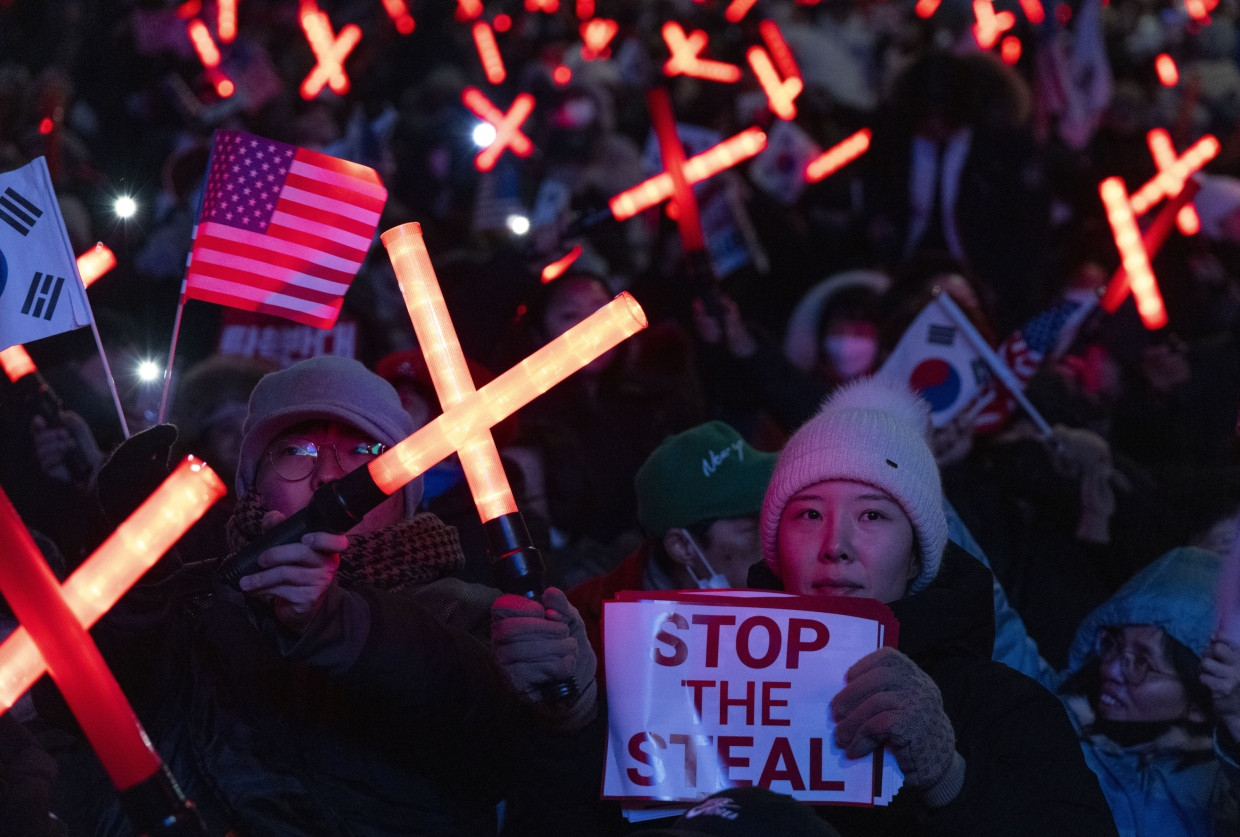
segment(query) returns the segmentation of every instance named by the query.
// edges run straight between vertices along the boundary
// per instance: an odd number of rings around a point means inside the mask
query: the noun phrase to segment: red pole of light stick
[[[122,792],[139,792],[146,783],[168,783],[171,779],[89,634],[80,626],[60,594],[59,584],[6,495],[0,488],[0,529],[10,550],[0,564],[0,591],[21,623],[36,644],[49,671],[115,786]],[[182,806],[192,811],[192,805],[181,798]],[[134,823],[141,831],[148,823]]]
[[[675,118],[667,91],[662,88],[652,88],[647,95],[653,126],[659,144],[664,170],[671,178],[674,199],[678,212],[676,219],[682,240],[682,246],[686,252],[701,251],[705,245],[696,198],[684,172],[686,158],[676,130]]]

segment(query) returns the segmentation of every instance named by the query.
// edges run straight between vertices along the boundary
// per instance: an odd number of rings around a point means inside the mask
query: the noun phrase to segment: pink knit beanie
[[[842,386],[826,400],[818,413],[797,430],[782,450],[765,495],[761,520],[762,548],[766,562],[778,575],[777,534],[780,518],[789,500],[802,489],[825,480],[851,480],[874,486],[889,494],[901,507],[912,523],[922,560],[921,573],[912,581],[908,593],[916,593],[928,586],[937,574],[948,536],[939,471],[925,434],[930,425],[928,404],[901,382],[870,376]]]

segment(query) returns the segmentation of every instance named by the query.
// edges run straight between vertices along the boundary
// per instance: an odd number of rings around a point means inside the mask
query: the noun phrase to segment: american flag
[[[185,283],[185,297],[282,317],[327,330],[335,324],[345,294],[371,246],[387,194],[376,172],[366,166],[238,131],[218,131],[215,138]]]
[[[1094,306],[1078,299],[1064,298],[1031,319],[1006,339],[995,351],[1014,375],[1023,389],[1038,370],[1046,356],[1056,345],[1065,328],[1079,326],[1083,318]],[[1016,402],[997,378],[993,377],[978,396],[972,409],[978,411],[973,425],[976,433],[994,432],[1004,426],[1015,412]]]

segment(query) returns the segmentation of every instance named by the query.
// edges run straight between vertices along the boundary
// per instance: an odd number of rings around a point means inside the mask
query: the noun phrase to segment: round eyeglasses
[[[269,449],[268,458],[277,476],[286,481],[294,482],[304,479],[312,473],[316,466],[320,455],[325,448],[330,448],[339,467],[345,472],[349,472],[370,462],[386,450],[386,446],[380,442],[344,441],[322,444],[303,438],[286,438],[277,440]]]
[[[1099,632],[1095,642],[1095,651],[1103,664],[1108,664],[1118,659],[1120,663],[1120,670],[1123,680],[1130,685],[1142,684],[1151,673],[1164,677],[1179,678],[1175,672],[1164,671],[1154,667],[1146,653],[1139,649],[1134,650],[1125,646],[1122,635],[1114,629],[1104,628]]]

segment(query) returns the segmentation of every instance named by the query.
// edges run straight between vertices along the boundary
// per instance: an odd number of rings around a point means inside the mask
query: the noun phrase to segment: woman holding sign
[[[948,541],[938,469],[926,439],[928,407],[901,384],[868,377],[840,389],[789,441],[782,451],[766,494],[761,521],[764,561],[751,569],[751,585],[807,595],[870,597],[888,605],[899,621],[899,650],[884,647],[863,658],[846,673],[846,685],[832,700],[836,744],[854,759],[888,746],[904,774],[904,787],[888,807],[820,809],[843,834],[955,835],[1056,833],[1092,836],[1116,833],[1099,784],[1086,765],[1059,702],[1034,680],[990,659],[995,634],[990,576],[985,567]]]

